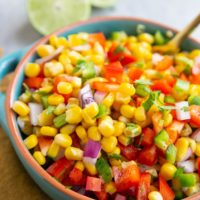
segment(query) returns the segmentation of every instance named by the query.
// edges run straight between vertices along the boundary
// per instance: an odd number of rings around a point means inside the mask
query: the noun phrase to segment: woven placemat
[[[18,158],[8,138],[5,134],[1,128],[0,129],[0,200],[50,200],[50,198],[44,193],[42,191],[35,183],[28,174]]]

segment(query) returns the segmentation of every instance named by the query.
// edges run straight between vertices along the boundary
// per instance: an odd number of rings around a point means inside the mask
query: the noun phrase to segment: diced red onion
[[[43,108],[41,104],[35,103],[28,103],[28,105],[30,109],[30,120],[32,125],[34,126],[38,125],[38,117],[41,112],[42,112]]]
[[[191,157],[193,153],[191,148],[188,148],[188,149],[185,156],[184,157],[181,161],[181,162],[187,160]]]
[[[93,96],[92,91],[89,84],[86,85],[81,89],[79,93],[79,97],[77,98],[79,98],[79,102],[80,102],[82,108],[84,108],[86,105],[91,103],[95,101],[94,100]]]
[[[194,172],[195,168],[194,160],[189,160],[185,161],[179,162],[178,161],[177,166],[183,168],[186,173],[189,173]]]
[[[42,64],[47,62],[50,61],[55,58],[61,53],[64,48],[65,47],[61,46],[59,47],[51,54],[42,58],[36,59],[35,62],[39,64]]]
[[[195,140],[196,142],[200,142],[200,128],[196,130],[192,133],[191,138]]]
[[[115,200],[126,200],[126,197],[120,194],[118,194],[115,196]]]
[[[101,150],[101,146],[100,142],[89,139],[86,145],[85,144],[84,153],[84,157],[97,158],[99,154],[99,153]]]
[[[103,100],[107,94],[108,93],[97,91],[94,93],[94,99],[97,104],[100,104]]]
[[[189,105],[187,101],[180,101],[182,102],[178,102],[175,104],[176,108],[176,116],[178,120],[187,120],[191,118],[190,114],[189,109]],[[188,108],[188,110],[185,111],[184,108]]]
[[[86,51],[91,49],[91,46],[88,44],[83,44],[85,45],[81,45],[72,47],[73,50],[78,51]]]
[[[155,65],[163,59],[163,56],[162,55],[158,53],[154,53],[152,56],[152,61],[153,65]]]
[[[23,130],[25,125],[25,122],[22,120],[21,119],[19,116],[17,119],[17,122],[21,130]]]

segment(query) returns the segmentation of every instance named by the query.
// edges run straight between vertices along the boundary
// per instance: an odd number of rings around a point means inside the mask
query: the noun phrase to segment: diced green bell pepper
[[[200,105],[200,96],[190,96],[188,99],[189,105]]]
[[[154,41],[156,42],[153,42],[157,45],[162,45],[166,43],[166,39],[163,34],[159,31],[156,31],[155,35],[154,36]]]
[[[195,174],[191,173],[186,173],[188,174],[184,173],[182,174],[180,174],[178,178],[179,178],[180,183],[182,187],[190,187],[195,185],[196,183],[196,178]]]
[[[149,87],[145,85],[141,84],[137,84],[136,87],[136,95],[143,97],[146,97],[151,91]]]
[[[53,123],[54,121],[54,126],[57,128],[59,128],[66,124],[67,123],[66,118],[66,114],[65,113],[58,116],[55,118],[54,117]]]
[[[155,136],[154,141],[155,145],[159,148],[163,150],[164,150],[166,149],[168,145],[167,144],[169,140],[169,136],[167,132],[168,131],[162,130]]]
[[[166,160],[170,163],[174,164],[175,163],[177,150],[175,145],[174,144],[170,144],[167,149],[166,152]]]
[[[128,123],[126,129],[125,127],[124,133],[127,137],[131,137],[132,138],[137,136],[141,134],[141,127],[139,125],[132,123]]]
[[[165,95],[164,102],[167,103],[175,103],[175,100],[172,96],[168,95],[166,97]]]
[[[126,32],[122,31],[114,31],[116,32],[112,32],[111,37],[112,40],[120,41],[124,41],[127,37],[127,36]]]
[[[99,104],[98,107],[99,107],[99,111],[95,118],[97,118],[97,119],[102,117],[108,114],[108,110],[106,106],[102,104]]]
[[[174,88],[176,92],[187,93],[189,92],[190,83],[188,81],[180,80],[182,79],[177,79],[176,83],[174,87]]]

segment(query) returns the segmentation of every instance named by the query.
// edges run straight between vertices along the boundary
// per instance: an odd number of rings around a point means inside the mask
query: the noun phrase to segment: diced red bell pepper
[[[142,146],[149,146],[153,145],[154,140],[154,136],[156,135],[154,131],[150,128],[146,127],[148,128],[144,128],[142,131],[142,135],[141,138],[142,136],[141,142]]]
[[[157,161],[157,149],[155,145],[148,147],[146,147],[139,152],[138,155],[137,161],[142,164],[144,164],[150,166],[154,165]]]
[[[123,72],[123,68],[120,62],[118,61],[116,62],[114,62],[109,64],[105,66],[104,75],[107,80],[111,82],[114,82],[121,83],[122,79]]]
[[[197,165],[198,169],[197,169],[199,177],[200,175],[200,157],[198,157],[197,160]]]
[[[159,177],[159,190],[163,198],[163,200],[173,200],[175,199],[175,195],[173,191],[169,186],[167,182],[160,176]]]
[[[119,85],[118,84],[103,82],[93,82],[92,87],[94,89],[101,92],[109,92],[116,91],[119,87]]]
[[[148,195],[150,191],[151,177],[152,176],[148,173],[142,173],[141,176],[137,192],[137,200],[146,200],[148,199]]]
[[[198,74],[196,75],[190,76],[189,79],[191,83],[196,84],[200,84],[200,74]]]
[[[101,190],[102,180],[99,178],[88,176],[87,175],[86,184],[86,190],[97,192],[100,192]]]
[[[172,58],[168,56],[164,56],[162,60],[157,63],[155,67],[157,69],[155,70],[162,71],[167,70],[168,69],[172,66],[173,62]]]
[[[165,75],[165,78],[170,86],[173,87],[175,84],[177,79],[175,78],[171,75],[167,75],[166,77]]]
[[[101,32],[97,33],[93,33],[89,34],[88,38],[88,42],[94,44],[95,42],[99,42],[102,46],[105,46],[106,40],[105,35]]]
[[[83,176],[83,172],[79,169],[74,167],[69,174],[69,178],[71,183],[71,185],[85,185],[86,180],[84,174]]]
[[[115,171],[114,176],[116,187],[119,192],[123,191],[127,191],[130,187],[135,186],[137,186],[140,180],[140,173],[139,169],[137,165],[133,164],[134,165],[127,166],[126,168],[122,168],[119,172],[120,173],[115,173],[118,171]]]
[[[39,89],[40,88],[42,83],[44,79],[45,78],[39,77],[29,77],[31,78],[26,78],[24,81],[24,82],[29,88],[34,89]]]
[[[142,69],[138,68],[130,68],[128,71],[128,77],[133,81],[134,81],[140,78],[144,71]]]
[[[124,196],[120,194],[116,194],[115,199],[113,200],[126,200],[126,196]]]
[[[108,193],[103,189],[99,192],[94,192],[98,200],[108,200]]]
[[[123,57],[120,62],[121,62],[122,65],[125,66],[136,61],[136,58],[133,56],[128,54],[124,54]]]
[[[200,127],[200,106],[196,105],[191,105],[189,109],[190,109],[190,113],[191,117],[190,122],[195,125],[195,126]]]
[[[127,160],[132,161],[130,160],[135,160],[137,156],[138,150],[138,149],[134,147],[134,146],[130,144],[131,145],[126,146],[122,145],[119,145],[121,152],[121,153]]]
[[[49,137],[40,136],[39,138],[38,136],[38,140],[39,148],[43,155],[46,156],[47,154],[47,152],[49,148],[53,141],[53,139]]]
[[[170,94],[172,92],[172,88],[168,82],[166,81],[168,80],[163,79],[161,80],[157,80],[153,81],[153,86],[152,84],[151,89],[155,91],[156,90],[158,90],[165,94]]]
[[[67,176],[73,167],[74,163],[74,161],[68,160],[64,157],[56,161],[46,169],[47,172],[55,178],[60,181],[62,181],[63,180],[65,176]]]

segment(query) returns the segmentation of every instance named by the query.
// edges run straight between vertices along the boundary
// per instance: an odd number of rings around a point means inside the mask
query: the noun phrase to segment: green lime
[[[114,6],[117,1],[118,0],[91,0],[91,2],[92,6],[99,7],[99,8],[103,8],[107,7]]]
[[[77,21],[82,20],[89,18],[91,11],[91,4],[90,0],[28,0],[28,14],[31,22],[35,29],[39,31],[40,33],[45,35],[51,33],[57,29],[58,29],[64,26]]]

